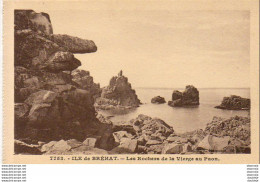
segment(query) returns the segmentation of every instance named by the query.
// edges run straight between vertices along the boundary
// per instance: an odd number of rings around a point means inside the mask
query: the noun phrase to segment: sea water
[[[198,129],[204,129],[207,123],[211,122],[213,117],[216,116],[226,118],[233,116],[249,116],[249,112],[244,110],[239,111],[231,110],[224,110],[213,108],[220,104],[224,96],[236,95],[247,98],[250,98],[250,89],[199,89],[200,105],[195,107],[171,107],[166,104],[152,104],[151,99],[156,96],[161,96],[165,98],[166,102],[171,101],[171,96],[174,89],[150,88],[136,88],[136,93],[143,104],[138,108],[127,111],[118,111],[114,110],[106,111],[100,111],[98,112],[106,116],[114,116],[109,119],[113,122],[126,121],[136,118],[139,114],[143,114],[147,115],[151,117],[155,117],[159,118],[163,120],[168,124],[173,127],[176,132],[183,132],[192,131]],[[184,91],[179,89],[177,90]]]

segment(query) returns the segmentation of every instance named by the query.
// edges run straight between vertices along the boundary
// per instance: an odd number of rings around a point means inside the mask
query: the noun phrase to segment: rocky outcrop
[[[214,117],[212,122],[208,124],[204,130],[197,130],[185,133],[175,133],[173,129],[163,121],[157,118],[152,118],[145,115],[140,115],[135,119],[133,119],[128,122],[121,123],[121,125],[115,125],[113,128],[115,141],[118,146],[112,149],[109,153],[116,154],[127,154],[131,153],[150,154],[199,154],[222,153],[251,153],[250,144],[250,118],[236,116],[229,119]]]
[[[250,108],[250,99],[239,97],[241,96],[232,95],[229,97],[224,97],[221,104],[219,104],[221,105],[214,107],[219,109],[236,110],[249,110]]]
[[[124,76],[123,75],[121,70],[117,77],[116,76],[112,77],[108,86],[103,88],[102,90],[101,97],[96,100],[96,108],[101,109],[105,109],[105,110],[109,109],[120,108],[129,108],[138,107],[141,103],[137,96],[135,92],[132,88],[130,83],[128,82],[128,78]]]
[[[168,105],[174,107],[192,106],[199,105],[199,91],[194,86],[190,85],[186,86],[184,93],[177,90],[173,91],[172,96],[172,100],[168,102]]]
[[[151,99],[151,103],[160,104],[166,103],[165,99],[164,98],[160,96],[157,96]]]
[[[87,90],[96,98],[101,96],[101,92],[100,85],[96,83],[94,83],[93,78],[88,71],[76,69],[74,70],[73,70],[71,74],[72,76],[72,81],[73,81],[78,84],[79,87],[83,89]]]
[[[45,13],[36,13],[31,10],[15,10],[15,29],[14,33],[15,41],[14,59],[15,68],[14,72],[15,76],[15,138],[21,142],[15,142],[15,147],[16,153],[23,153],[22,150],[26,152],[31,151],[38,152],[31,145],[39,142],[46,142],[75,139],[82,143],[88,137],[96,137],[98,139],[94,146],[102,149],[111,150],[114,146],[114,139],[112,133],[112,125],[108,123],[103,123],[96,118],[96,112],[94,106],[94,98],[99,92],[99,85],[95,84],[92,77],[85,70],[77,71],[73,71],[81,65],[80,61],[74,57],[73,53],[84,53],[95,52],[97,49],[93,41],[78,38],[66,35],[55,35],[53,32],[49,15]]]

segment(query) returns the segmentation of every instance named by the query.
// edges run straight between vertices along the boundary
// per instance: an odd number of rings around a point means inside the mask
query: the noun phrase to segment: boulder
[[[137,149],[137,140],[135,139],[126,138],[122,138],[119,146],[115,148],[110,151],[112,153],[135,153]]]
[[[115,143],[116,142],[120,143],[122,138],[130,138],[130,139],[134,137],[129,133],[126,132],[128,131],[117,131],[119,132],[114,132],[113,135],[115,139]]]
[[[249,110],[250,108],[250,99],[246,98],[243,98],[239,96],[233,95],[229,96],[231,97],[224,97],[221,104],[220,105],[215,107],[215,108],[219,109],[236,110]]]
[[[164,98],[160,96],[155,96],[157,97],[152,98],[151,103],[160,104],[166,103],[165,99]]]
[[[217,137],[210,135],[208,135],[198,144],[197,149],[202,149],[212,151],[223,151],[225,147],[227,147],[229,143],[230,139],[230,137],[229,136],[221,137]]]
[[[67,35],[63,34],[54,34],[50,35],[50,40],[51,40],[57,44],[61,47],[64,47],[66,51],[68,51],[72,53],[88,53],[95,52],[97,51],[97,47],[93,41],[91,40],[82,39],[80,38]]]
[[[66,52],[58,51],[49,57],[47,61],[46,61],[42,67],[50,72],[70,71],[71,71],[75,69],[80,66],[81,66],[81,62],[77,59],[76,59],[72,53],[68,52]]]
[[[166,123],[162,120],[158,118],[152,118],[148,116],[140,114],[136,119],[132,119],[132,120],[128,122],[131,123],[133,126],[138,126],[138,130],[136,130],[137,133],[141,133],[141,134],[150,136],[150,137],[154,134],[158,135],[158,137],[160,132],[160,136],[164,136],[167,137],[175,131]],[[134,127],[135,130],[136,127]]]
[[[195,87],[191,85],[187,85],[184,91],[185,92],[176,91],[178,90],[173,91],[172,98],[172,100],[170,101],[168,101],[168,105],[174,107],[192,106],[199,105],[199,91]]]
[[[43,145],[41,148],[41,152],[46,152],[51,150],[53,146],[58,142],[56,141],[52,141],[48,143]]]

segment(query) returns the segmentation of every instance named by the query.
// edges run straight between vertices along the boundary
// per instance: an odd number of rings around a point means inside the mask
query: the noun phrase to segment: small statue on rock
[[[118,77],[123,76],[123,73],[121,69],[119,73],[118,72]]]

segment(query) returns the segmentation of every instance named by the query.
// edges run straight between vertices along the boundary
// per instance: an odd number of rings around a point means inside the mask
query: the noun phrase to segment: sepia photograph
[[[122,0],[100,1],[83,0],[75,2],[69,1],[26,1],[4,1],[3,25],[3,164],[240,164],[253,164],[259,160],[259,14],[256,1],[240,1],[226,0],[222,2],[212,1],[153,1],[149,3],[145,0],[137,1]]]
[[[29,9],[14,9],[14,108],[15,112],[14,129],[14,154],[46,155],[59,154],[65,155],[86,154],[194,154],[251,154],[250,99],[250,11],[227,10],[217,11],[88,11],[40,11]]]

